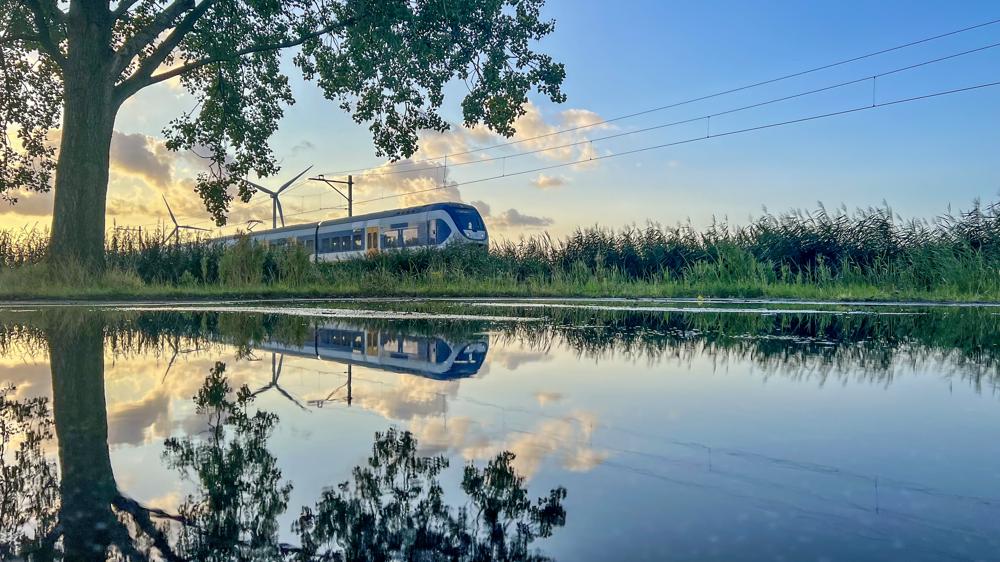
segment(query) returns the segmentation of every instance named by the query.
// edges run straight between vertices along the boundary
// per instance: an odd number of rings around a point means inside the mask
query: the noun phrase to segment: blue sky
[[[903,216],[935,217],[948,208],[967,207],[973,199],[1000,200],[1000,87],[767,130],[713,139],[544,172],[554,187],[540,190],[538,173],[466,185],[416,198],[397,198],[359,206],[357,213],[435,198],[460,199],[490,208],[488,223],[508,237],[544,229],[560,235],[579,226],[690,222],[700,226],[716,217],[742,223],[766,209],[814,208],[820,200],[829,207],[880,205],[884,200]],[[984,1],[950,2],[693,2],[549,0],[544,13],[557,21],[557,31],[538,47],[566,64],[568,103],[559,106],[533,96],[534,120],[520,136],[630,113],[748,84],[999,18],[1000,3]],[[1000,41],[1000,24],[812,75],[614,123],[614,128],[599,128],[482,154],[490,156],[622,132],[716,112],[866,76]],[[268,182],[279,183],[311,163],[321,172],[379,165],[366,127],[353,122],[311,84],[294,79],[297,104],[289,108],[272,145],[286,168]],[[152,191],[166,191],[189,222],[207,219],[183,178],[195,170],[187,158],[163,164],[173,171],[168,180],[150,182],[147,172],[122,173],[112,183],[112,212],[123,222],[155,221],[159,212]],[[881,79],[876,84],[877,102],[1000,80],[1000,47]],[[862,105],[871,101],[872,87],[870,82],[712,120],[715,133]],[[144,93],[124,107],[115,129],[126,135],[145,135],[152,159],[167,158],[156,148],[162,126],[193,103],[178,87],[166,86]],[[562,155],[552,153],[448,169],[448,180],[457,183],[574,160],[580,151]],[[704,122],[591,144],[594,154],[607,155],[704,134]],[[431,177],[397,176],[391,185],[386,176],[358,178],[357,199],[388,195],[441,182],[436,170]],[[432,139],[414,159],[427,164],[442,152],[496,142],[461,131]],[[317,185],[306,184],[290,192],[285,205],[288,213],[335,204],[334,197]],[[452,87],[444,113],[452,122],[460,122],[461,88]],[[269,218],[269,207],[262,202],[237,216]],[[340,216],[337,210],[301,215],[301,221]]]

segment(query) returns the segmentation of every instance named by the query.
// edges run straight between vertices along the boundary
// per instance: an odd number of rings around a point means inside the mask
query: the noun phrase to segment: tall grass
[[[719,222],[699,231],[686,224],[670,227],[652,224],[615,230],[597,227],[581,229],[562,239],[539,235],[496,243],[489,249],[456,246],[445,251],[424,250],[381,253],[346,262],[313,264],[303,247],[278,248],[263,246],[244,240],[228,248],[207,240],[191,239],[167,243],[162,232],[113,231],[108,237],[107,262],[117,282],[142,286],[255,290],[263,286],[321,294],[422,294],[544,294],[659,295],[698,294],[726,296],[866,295],[890,298],[896,295],[1000,299],[1000,206],[975,203],[970,210],[927,220],[903,220],[886,207],[828,212],[823,206],[814,211],[767,214],[741,227]],[[45,263],[47,236],[41,231],[0,232],[0,262],[9,273],[0,275],[0,283],[12,277],[10,273],[34,269],[21,284],[51,283],[59,270],[75,271],[71,266]]]

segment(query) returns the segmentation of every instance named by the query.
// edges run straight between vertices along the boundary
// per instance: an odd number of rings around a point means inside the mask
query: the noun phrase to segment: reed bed
[[[832,296],[886,298],[897,296],[1000,300],[1000,205],[975,203],[969,211],[945,214],[933,220],[903,220],[888,207],[829,211],[822,207],[814,211],[767,214],[745,225],[733,226],[720,221],[701,231],[687,225],[667,227],[656,224],[619,229],[583,228],[560,240],[545,234],[494,243],[490,249],[454,247],[444,251],[423,250],[382,253],[344,262],[313,264],[302,248],[269,248],[246,241],[228,248],[208,240],[193,238],[167,243],[164,233],[117,229],[107,237],[107,263],[118,284],[220,293],[228,290],[324,294],[493,294],[677,296],[689,294],[720,296]],[[66,264],[46,264],[47,233],[24,230],[0,232],[1,282],[20,270],[50,270],[41,282],[56,282],[54,269],[72,271]]]

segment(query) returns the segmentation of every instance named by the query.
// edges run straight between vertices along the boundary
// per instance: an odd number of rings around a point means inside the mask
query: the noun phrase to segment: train
[[[247,233],[252,240],[274,246],[302,244],[316,261],[334,261],[360,257],[370,252],[428,248],[440,248],[457,244],[489,245],[489,235],[480,212],[474,206],[453,202],[446,202],[378,212],[339,219],[318,221]],[[232,236],[221,239],[225,243],[234,243],[240,236]]]

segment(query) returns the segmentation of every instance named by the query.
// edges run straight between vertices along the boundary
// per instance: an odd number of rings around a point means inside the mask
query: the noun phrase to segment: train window
[[[419,231],[417,227],[413,226],[402,230],[402,238],[405,247],[415,247],[420,245]]]
[[[386,249],[402,247],[402,230],[389,228],[390,229],[383,229],[382,234],[382,248]]]
[[[362,241],[363,236],[361,230],[356,230],[353,235],[353,246],[352,251],[359,251],[363,250],[363,239]]]
[[[449,211],[456,223],[459,229],[477,231],[485,230],[485,226],[479,213],[475,209],[461,208],[454,208]]]

